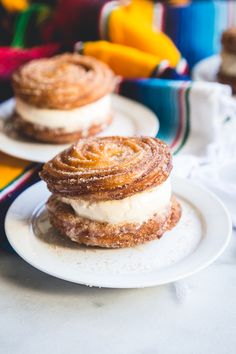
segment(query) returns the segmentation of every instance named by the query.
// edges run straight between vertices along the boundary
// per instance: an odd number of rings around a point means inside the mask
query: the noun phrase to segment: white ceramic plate
[[[118,95],[112,95],[113,121],[111,125],[99,135],[125,135],[123,136],[143,135],[155,137],[159,129],[159,122],[157,116],[149,109],[143,105],[131,100]],[[71,144],[47,144],[33,141],[22,136],[17,135],[16,132],[8,132],[6,128],[6,120],[12,113],[14,109],[14,99],[11,99],[0,106],[0,150],[10,155],[32,161],[45,162],[54,157],[58,153],[70,145]]]
[[[193,69],[192,76],[193,80],[199,81],[216,82],[217,82],[217,74],[219,70],[221,61],[221,59],[219,55],[215,55],[202,60],[198,63],[197,63]]]
[[[173,189],[181,203],[183,210],[180,222],[173,230],[167,233],[160,239],[132,248],[114,250],[82,247],[64,239],[50,226],[45,208],[45,202],[49,195],[44,182],[39,182],[28,189],[17,198],[11,206],[6,216],[5,229],[9,242],[18,254],[29,263],[40,270],[56,277],[69,281],[90,286],[118,288],[133,288],[159,285],[175,281],[197,272],[209,265],[223,252],[229,241],[231,233],[231,221],[225,208],[219,200],[209,191],[187,180],[177,178],[173,179]]]

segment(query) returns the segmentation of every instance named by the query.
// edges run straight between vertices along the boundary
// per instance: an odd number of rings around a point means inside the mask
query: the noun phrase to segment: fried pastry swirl
[[[97,100],[107,94],[113,91],[115,84],[115,76],[108,66],[92,57],[82,56],[78,54],[72,54],[68,53],[50,58],[34,60],[21,67],[13,76],[13,85],[16,96],[29,104],[40,108],[44,108],[68,110],[79,107]]]
[[[44,165],[43,169],[40,174],[41,178],[46,182],[50,191],[56,195],[74,198],[97,200],[103,200],[122,199],[158,185],[164,182],[168,177],[172,168],[171,153],[169,147],[163,142],[158,139],[149,137],[124,137],[115,136],[111,137],[102,137],[82,139]]]

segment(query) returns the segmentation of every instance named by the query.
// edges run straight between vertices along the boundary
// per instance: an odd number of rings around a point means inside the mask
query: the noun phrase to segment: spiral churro
[[[76,242],[92,246],[108,247],[113,248],[128,247],[161,237],[164,232],[172,228],[179,220],[181,213],[181,208],[177,201],[171,196],[171,183],[169,177],[172,167],[170,148],[163,142],[157,139],[149,137],[122,137],[114,136],[109,137],[82,139],[44,165],[40,175],[47,185],[52,194],[47,204],[51,223],[65,236]]]
[[[111,104],[110,95],[115,86],[115,78],[113,72],[103,63],[95,59],[77,54],[63,54],[51,58],[35,60],[28,63],[21,67],[13,76],[13,83],[16,99],[16,120],[19,128],[27,135],[37,140],[48,142],[60,143],[77,140],[77,138],[90,136],[104,129],[111,121]]]

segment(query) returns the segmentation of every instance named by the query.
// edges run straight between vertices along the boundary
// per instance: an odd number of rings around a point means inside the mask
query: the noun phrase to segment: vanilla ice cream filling
[[[93,202],[85,200],[65,198],[66,197],[61,198],[61,201],[67,204],[71,205],[77,215],[82,217],[101,222],[106,222],[111,224],[128,223],[142,223],[150,219],[156,214],[164,215],[169,212],[171,196],[171,183],[169,178],[163,183],[156,187],[120,200],[114,200]]]
[[[234,54],[223,51],[221,54],[221,60],[222,58],[221,67],[221,72],[225,74],[225,75],[234,76],[236,77],[236,55]]]
[[[16,97],[16,111],[21,117],[23,119],[33,124],[43,127],[51,129],[55,129],[61,128],[67,132],[71,132],[79,130],[86,130],[94,124],[98,124],[98,125],[106,123],[108,116],[111,111],[111,95],[107,95],[96,101],[78,108],[67,110],[43,109],[30,105],[22,100]]]

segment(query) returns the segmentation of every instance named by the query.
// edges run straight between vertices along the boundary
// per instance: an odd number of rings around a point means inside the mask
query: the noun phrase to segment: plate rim
[[[148,135],[155,137],[159,131],[160,125],[159,118],[150,108],[139,102],[123,96],[113,93],[112,96],[113,105],[117,105],[115,106],[118,107],[118,111],[123,112],[128,110],[126,109],[119,109],[120,102],[122,102],[126,105],[128,104],[132,106],[130,110],[131,116],[135,116],[132,112],[132,107],[136,106],[136,109],[140,109],[148,114],[148,118],[152,121],[153,126]],[[7,136],[4,132],[2,128],[0,130],[0,151],[1,151],[11,156],[22,159],[32,162],[44,163],[51,158],[49,157],[44,159],[40,159],[37,155],[33,160],[33,156],[30,157],[26,152],[26,154],[18,153],[18,150],[13,151],[12,149],[8,149],[9,144],[4,144],[4,140],[5,141],[14,140]],[[63,144],[48,144],[37,142],[38,145],[42,144],[44,147],[49,146],[61,147],[61,151],[62,150],[69,147],[73,143]],[[4,105],[14,105],[14,97],[0,104],[0,112]],[[5,119],[4,115],[0,116],[0,123]],[[29,141],[28,145],[29,149],[31,144]],[[142,118],[135,118],[136,121]],[[3,141],[1,144],[1,140]]]
[[[121,288],[125,289],[151,287],[171,283],[188,277],[206,268],[210,265],[224,252],[230,241],[232,233],[232,223],[230,215],[223,203],[217,196],[205,187],[198,183],[198,182],[174,176],[173,179],[174,183],[186,183],[186,181],[191,188],[196,188],[207,194],[212,199],[217,203],[224,215],[225,221],[227,225],[227,230],[225,231],[224,240],[220,248],[206,261],[192,269],[185,271],[184,273],[177,276],[173,276],[161,281],[156,282],[155,280],[147,281],[141,285],[133,283],[124,285],[120,284],[109,284],[109,281],[95,281],[91,282],[82,280],[76,280],[67,276],[61,275],[50,270],[49,271],[42,266],[27,258],[22,251],[14,242],[14,236],[10,236],[9,225],[12,211],[17,201],[24,197],[23,194],[29,193],[29,189],[34,189],[36,185],[45,185],[45,183],[41,181],[38,182],[29,187],[18,196],[11,205],[6,214],[4,225],[7,238],[12,247],[15,251],[22,259],[35,268],[49,275],[66,281],[91,287],[114,288]],[[166,268],[176,267],[177,264],[183,262],[182,260]],[[184,260],[191,257],[199,248],[198,246],[195,251],[189,255]],[[34,208],[40,203],[38,203],[34,205]],[[152,270],[148,274],[156,270]],[[189,200],[190,204],[191,200]]]

